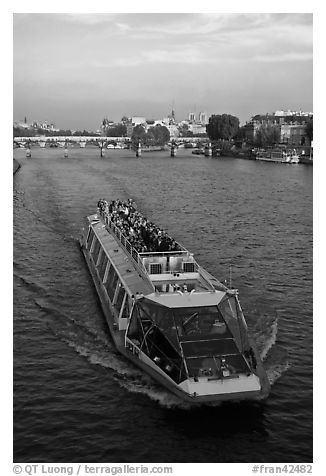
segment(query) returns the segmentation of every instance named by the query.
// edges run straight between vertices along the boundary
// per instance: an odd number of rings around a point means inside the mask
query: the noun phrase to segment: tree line
[[[131,138],[132,147],[135,148],[139,143],[144,146],[158,146],[162,147],[168,143],[170,139],[170,133],[168,129],[164,126],[158,124],[158,125],[149,128],[147,132],[142,125],[138,125],[134,127]]]
[[[61,129],[57,131],[46,130],[41,128],[23,128],[13,126],[13,137],[29,137],[42,136],[49,137],[64,136],[68,137],[73,136],[96,136],[100,134],[90,131],[83,130],[83,131],[79,130],[77,131],[65,130]]]
[[[231,140],[240,141],[247,141],[247,135],[246,126],[241,126],[238,118],[232,115],[227,114],[217,115],[213,114],[209,119],[209,122],[206,127],[207,135],[211,141],[226,141],[230,142]],[[262,124],[256,132],[253,141],[252,145],[259,147],[271,146],[279,143],[281,138],[280,128],[278,125],[270,124]],[[310,142],[313,140],[313,118],[311,118],[306,122],[305,129],[305,133]]]

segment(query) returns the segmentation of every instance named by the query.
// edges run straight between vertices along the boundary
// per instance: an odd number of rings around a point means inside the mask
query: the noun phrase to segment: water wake
[[[101,345],[97,342],[92,342],[89,338],[82,339],[80,333],[75,333],[71,332],[68,334],[65,333],[61,335],[62,340],[64,341],[80,355],[84,357],[93,365],[98,365],[111,371],[110,375],[120,386],[131,392],[145,395],[162,406],[170,408],[175,407],[186,409],[190,408],[192,404],[184,402],[156,383],[153,379],[131,363],[118,353],[114,348],[113,344],[109,342],[105,345]]]
[[[50,326],[56,335],[79,354],[84,357],[93,365],[98,365],[109,370],[108,376],[113,379],[123,388],[133,393],[145,395],[163,407],[188,410],[199,406],[199,403],[184,402],[176,396],[157,383],[149,376],[118,353],[107,335],[100,329],[87,327],[84,323],[78,322],[60,313],[60,319],[51,320]],[[257,322],[253,332],[254,338],[265,367],[270,384],[273,385],[290,366],[287,357],[287,351],[276,344],[278,328],[278,316],[272,318],[263,314]],[[55,312],[58,318],[58,312],[41,302],[37,303],[44,310],[51,313]],[[208,406],[220,406],[220,401],[204,405]]]
[[[276,315],[270,315],[262,314],[257,321],[253,331],[253,335],[262,361],[267,374],[268,380],[272,386],[290,367],[288,360],[288,353],[284,348],[277,344],[278,322],[279,318],[276,311]]]

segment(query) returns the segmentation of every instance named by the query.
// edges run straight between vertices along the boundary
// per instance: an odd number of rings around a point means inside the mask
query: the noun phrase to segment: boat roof
[[[146,295],[146,299],[163,306],[171,308],[196,307],[209,306],[218,305],[226,294],[226,292],[215,290],[217,291],[211,292],[198,292],[190,293],[186,292],[184,293],[180,292],[172,293],[153,293]]]
[[[105,253],[109,256],[111,261],[119,271],[121,278],[132,294],[141,294],[146,295],[153,291],[153,286],[149,279],[142,277],[137,269],[133,260],[130,256],[128,257],[122,248],[118,244],[114,236],[108,233],[103,222],[98,219],[97,215],[93,215],[88,218],[92,225],[97,237],[101,243]]]

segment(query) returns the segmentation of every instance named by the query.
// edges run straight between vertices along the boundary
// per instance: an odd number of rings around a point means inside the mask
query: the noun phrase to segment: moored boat
[[[300,163],[299,156],[295,149],[291,150],[277,149],[269,149],[265,150],[258,150],[256,154],[256,160],[263,161],[279,163],[296,164]]]
[[[80,244],[95,285],[114,343],[122,354],[183,400],[199,403],[235,399],[263,399],[269,394],[269,382],[254,343],[248,334],[248,329],[240,304],[237,290],[228,288],[211,275],[196,262],[194,255],[145,218],[135,207],[131,201],[125,202],[116,201],[109,204],[102,200],[96,213],[87,217]]]

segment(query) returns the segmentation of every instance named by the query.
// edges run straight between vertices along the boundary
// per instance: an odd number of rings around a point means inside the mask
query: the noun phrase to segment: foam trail
[[[124,360],[121,356],[110,349],[106,350],[93,349],[89,342],[81,344],[65,338],[66,343],[89,361],[92,365],[99,365],[110,370],[114,371],[113,377],[118,383],[122,387],[131,392],[135,393],[144,394],[161,405],[167,407],[173,407],[188,408],[190,404],[188,405],[169,392],[165,390],[154,382],[150,377],[135,366]]]
[[[276,363],[268,368],[266,370],[268,379],[271,385],[275,384],[275,383],[290,367],[290,365],[288,361],[284,362],[286,363]]]
[[[61,336],[63,340],[79,354],[87,359],[92,365],[99,365],[113,371],[113,379],[123,388],[130,392],[145,395],[163,407],[170,408],[177,408],[187,410],[199,406],[198,403],[186,402],[180,399],[172,393],[166,390],[158,384],[149,376],[123,358],[120,354],[116,353],[113,348],[100,348],[98,342],[91,343],[88,336],[86,342],[80,342],[81,336],[73,333],[65,334]],[[218,406],[221,402],[214,402],[209,406]]]
[[[278,317],[276,316],[266,315],[262,314],[257,320],[252,332],[253,338],[256,344],[259,353],[262,360],[264,361],[272,348],[276,343],[277,334],[278,330]]]
[[[278,321],[276,318],[275,321],[272,323],[271,328],[270,336],[266,339],[264,347],[262,348],[260,352],[260,356],[263,362],[266,358],[268,353],[275,344],[276,343],[276,339],[278,328]]]

